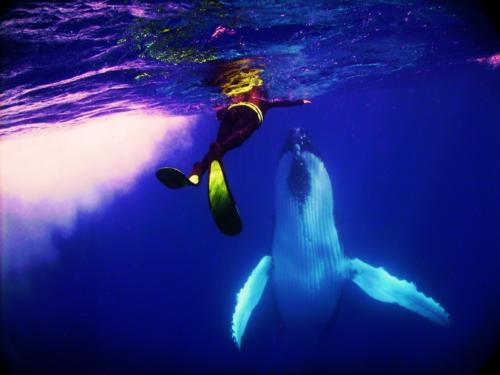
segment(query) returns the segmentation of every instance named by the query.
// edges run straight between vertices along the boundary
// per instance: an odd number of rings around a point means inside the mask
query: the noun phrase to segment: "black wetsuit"
[[[220,122],[220,126],[217,135],[216,141],[211,144],[209,150],[202,160],[202,161],[194,164],[192,174],[197,174],[200,178],[204,174],[213,160],[221,160],[224,154],[230,150],[238,147],[252,135],[262,124],[258,111],[244,105],[233,105],[223,108],[217,112],[217,118]],[[287,107],[305,104],[303,100],[268,100],[260,99],[257,104],[252,103],[259,108],[262,116],[270,109],[274,107]]]

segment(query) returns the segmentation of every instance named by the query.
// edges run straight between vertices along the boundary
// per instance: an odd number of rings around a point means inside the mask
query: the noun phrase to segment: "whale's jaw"
[[[291,330],[302,333],[319,332],[331,318],[336,306],[344,278],[344,260],[333,218],[333,199],[331,182],[323,162],[314,152],[304,132],[299,130],[292,130],[279,163],[275,189],[276,209],[276,222],[273,243],[274,272],[273,277],[278,306],[286,326]]]

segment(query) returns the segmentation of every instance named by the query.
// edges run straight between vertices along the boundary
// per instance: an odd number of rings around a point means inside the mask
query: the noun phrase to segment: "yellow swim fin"
[[[238,235],[242,229],[242,224],[237,206],[234,200],[226,181],[223,168],[221,164],[218,160],[213,160],[210,165],[208,181],[209,197],[209,202],[212,215],[218,227],[222,233],[232,236]]]

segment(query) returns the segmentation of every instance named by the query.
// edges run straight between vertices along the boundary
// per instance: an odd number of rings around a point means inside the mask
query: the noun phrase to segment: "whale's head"
[[[302,128],[291,128],[283,147],[281,160],[286,164],[286,171],[287,188],[291,196],[303,205],[310,193],[311,187],[311,179],[310,166],[306,161],[305,155],[306,151],[311,157],[316,155],[314,151],[309,137],[306,131]]]
[[[282,201],[285,206],[279,206],[279,202],[277,209],[292,209],[296,206],[301,214],[308,208],[317,211],[325,211],[332,216],[333,204],[331,183],[323,162],[314,147],[305,129],[301,128],[291,128],[282,149],[281,155],[278,167],[276,186],[276,197],[278,201]]]

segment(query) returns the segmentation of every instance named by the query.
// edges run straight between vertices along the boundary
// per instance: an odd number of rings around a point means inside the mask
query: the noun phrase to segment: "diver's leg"
[[[189,180],[195,185],[199,184],[201,178],[209,168],[210,164],[213,160],[220,160],[223,154],[221,145],[216,142],[210,144],[210,149],[205,155],[202,160],[194,164],[192,170],[190,174]]]
[[[236,148],[242,145],[253,133],[259,126],[252,123],[247,126],[237,130],[233,130],[231,133],[224,136],[217,137],[217,142],[221,147],[223,156],[227,151]]]
[[[200,162],[194,163],[191,173],[187,176],[178,169],[169,167],[159,169],[156,173],[157,178],[166,186],[172,188],[181,188],[187,186],[198,186],[201,178],[208,169],[211,163],[215,159],[221,160],[222,156],[222,150],[221,146],[215,143],[212,143],[209,150]]]
[[[195,185],[198,185],[201,178],[210,166],[212,161],[215,160],[222,162],[222,158],[226,152],[238,147],[248,139],[258,126],[252,122],[246,126],[239,129],[229,129],[229,127],[222,125],[219,129],[216,141],[210,144],[210,148],[201,161],[194,164],[189,177],[190,182]]]
[[[208,169],[213,160],[217,160],[221,161],[224,154],[230,150],[238,147],[250,136],[254,129],[249,132],[249,127],[238,130],[232,130],[227,126],[221,125],[218,132],[216,141],[210,144],[210,148],[201,161],[195,163],[189,176],[189,180],[195,185],[199,184],[202,177]]]

